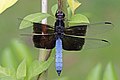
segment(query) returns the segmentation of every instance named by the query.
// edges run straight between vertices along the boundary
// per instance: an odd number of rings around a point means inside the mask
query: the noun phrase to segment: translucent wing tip
[[[112,44],[107,40],[103,39],[88,38],[86,38],[85,42],[86,40],[84,47],[84,49],[94,49],[99,48],[106,47]]]
[[[104,39],[102,40],[100,40],[108,44],[110,44],[110,42]]]
[[[101,40],[101,41],[108,42],[110,41],[105,40]]]
[[[105,24],[111,24],[113,23],[109,21],[105,21]]]

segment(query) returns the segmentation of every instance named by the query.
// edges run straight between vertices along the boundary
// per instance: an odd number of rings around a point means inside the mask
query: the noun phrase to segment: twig
[[[49,58],[51,51],[52,50],[40,49],[39,52],[39,61],[45,61]],[[37,79],[38,80],[47,80],[47,76],[48,72],[47,70],[41,74],[40,73]],[[42,13],[47,13],[47,0],[41,0],[42,4]],[[47,18],[43,20],[42,21],[43,24],[47,24]]]

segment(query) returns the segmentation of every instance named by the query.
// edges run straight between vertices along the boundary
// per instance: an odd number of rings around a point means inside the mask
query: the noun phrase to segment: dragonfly
[[[78,24],[74,26],[65,27],[65,15],[62,10],[61,7],[61,0],[58,0],[58,10],[57,10],[55,15],[56,19],[55,24],[54,22],[54,27],[51,26],[46,24],[38,23],[33,22],[33,41],[34,45],[36,48],[51,49],[55,48],[56,52],[55,57],[55,62],[56,70],[58,74],[58,76],[60,76],[63,66],[62,54],[63,50],[72,51],[79,51],[83,49],[95,48],[100,47],[106,46],[110,44],[110,42],[104,39],[89,38],[87,37],[86,36],[98,34],[103,33],[113,28],[113,24],[111,22],[107,21],[102,22],[98,23],[90,24],[91,23]]]

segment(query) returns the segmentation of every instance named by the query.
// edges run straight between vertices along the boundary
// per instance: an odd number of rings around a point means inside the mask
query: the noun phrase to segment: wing
[[[38,48],[52,49],[55,47],[55,39],[54,32],[54,28],[46,24],[37,23],[28,21],[26,21],[33,24],[33,33],[28,34],[30,33],[25,34],[27,33],[23,33],[20,35],[27,36],[33,36],[33,42],[35,47]]]
[[[54,33],[54,28],[49,26],[50,25],[38,23],[33,23],[33,33],[40,34],[45,33],[43,34],[48,34],[51,33],[49,34]]]
[[[89,25],[79,25],[75,26],[72,26],[68,28],[65,28],[65,32],[64,30],[65,34],[72,35],[81,36],[85,36],[86,35],[87,27]]]
[[[79,24],[75,26],[72,26],[68,28],[65,28],[65,34],[71,35],[82,36],[86,36],[84,35],[89,36],[90,36],[98,34],[104,33],[112,29],[113,28],[113,24],[110,22],[99,22],[101,23],[87,24]]]
[[[85,39],[83,38],[74,37],[68,36],[65,35],[63,39],[62,40],[63,44],[62,42],[63,46],[63,49],[66,50],[71,50],[69,51],[77,50],[81,50],[85,42]]]
[[[94,49],[108,46],[110,45],[110,42],[104,39],[100,39],[92,38],[85,38],[84,50],[85,49]]]
[[[51,49],[53,49],[55,46],[55,35],[33,35],[33,42],[35,47],[38,48]]]
[[[110,43],[106,40],[101,39],[89,38],[76,37],[65,35],[63,39],[63,49],[66,50],[73,51],[77,51],[83,49],[91,49],[98,48],[110,45]]]

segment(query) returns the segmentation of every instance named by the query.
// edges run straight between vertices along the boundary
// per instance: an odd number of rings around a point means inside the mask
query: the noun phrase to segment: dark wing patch
[[[44,33],[45,34],[54,33],[54,28],[50,27],[49,25],[38,23],[33,23],[33,33],[40,34]]]
[[[63,49],[66,50],[72,51],[75,50],[76,51],[77,50],[81,50],[84,44],[85,40],[84,38],[73,37],[69,36],[64,36],[64,38],[62,40],[63,44],[62,42],[63,46]]]
[[[77,22],[76,26],[72,26],[68,28],[65,28],[64,32],[66,32],[64,33],[70,35],[83,36],[87,36],[88,37],[98,35],[102,33],[104,33],[112,29],[113,29],[114,25],[110,22],[108,21],[103,22],[94,23],[86,24],[79,24],[81,23],[78,24]]]
[[[64,35],[64,38],[62,40],[63,44],[62,42],[63,46],[63,49],[66,50],[73,51],[77,51],[83,49],[94,49],[103,47],[111,45],[110,44],[110,42],[106,40],[102,39],[90,38],[85,38],[77,37],[66,35]]]
[[[38,48],[51,49],[53,49],[55,46],[55,36],[53,35],[33,35],[33,39],[34,45],[37,49]]]
[[[65,28],[64,33],[68,35],[72,35],[81,36],[85,36],[86,35],[87,25],[78,25],[76,26],[72,26],[68,28]]]

